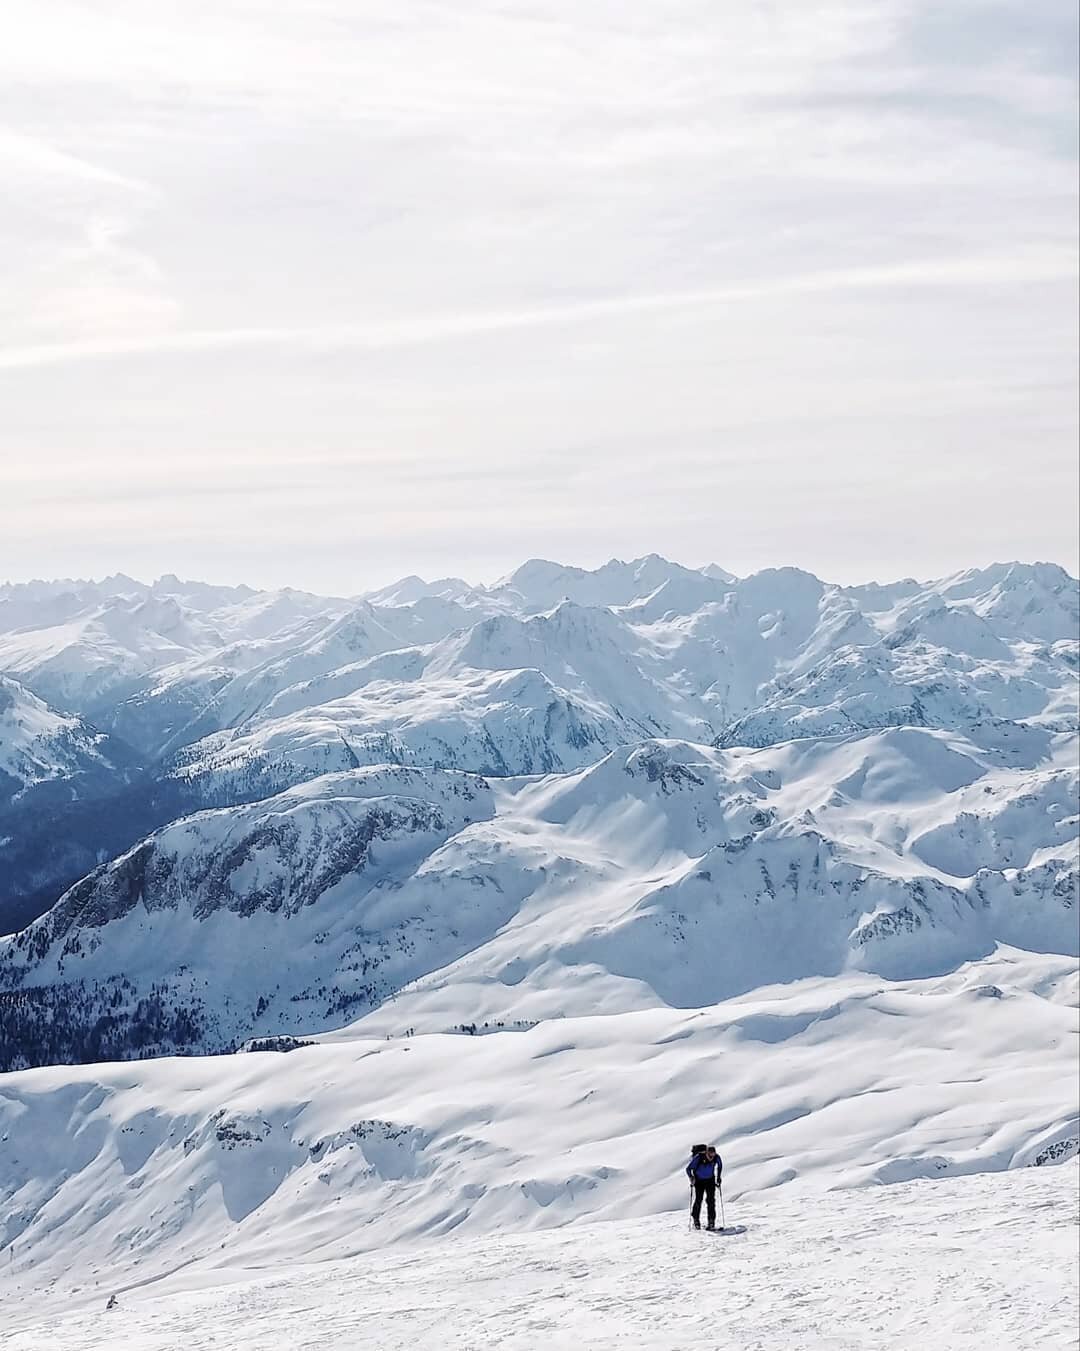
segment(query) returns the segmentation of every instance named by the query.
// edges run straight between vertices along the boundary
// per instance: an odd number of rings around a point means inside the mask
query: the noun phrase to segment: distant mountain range
[[[792,568],[735,579],[716,566],[695,571],[653,556],[589,571],[533,560],[491,588],[411,577],[363,597],[331,598],[178,581],[37,582],[0,589],[0,928],[21,933],[0,942],[1,1066],[231,1048],[250,1036],[316,1033],[365,1016],[377,1027],[447,1030],[649,1005],[706,1005],[765,983],[857,969],[915,978],[988,953],[997,941],[1062,953],[1076,948],[1078,582],[1054,564],[1001,564],[932,582],[839,587]]]

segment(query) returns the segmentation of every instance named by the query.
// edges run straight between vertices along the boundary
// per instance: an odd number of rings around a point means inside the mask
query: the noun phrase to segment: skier
[[[693,1201],[691,1216],[694,1228],[701,1229],[700,1216],[703,1197],[707,1203],[707,1230],[715,1230],[716,1206],[716,1189],[722,1174],[722,1161],[713,1145],[705,1146],[694,1146],[686,1172],[691,1181],[693,1189]]]

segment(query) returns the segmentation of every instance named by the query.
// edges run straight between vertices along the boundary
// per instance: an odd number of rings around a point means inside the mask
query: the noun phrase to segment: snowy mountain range
[[[1037,767],[983,751],[957,734],[914,728],[785,743],[762,750],[719,750],[672,740],[648,740],[574,774],[498,780],[455,770],[398,766],[364,767],[323,775],[252,804],[207,810],[168,825],[72,887],[46,915],[0,946],[0,988],[29,995],[9,1012],[2,1046],[7,1064],[230,1048],[250,1037],[318,1032],[361,1018],[381,1033],[461,1031],[465,1026],[527,1026],[545,1018],[663,1006],[704,1007],[763,985],[860,969],[899,979],[939,973],[1007,944],[1059,953],[1075,950],[1077,846],[1075,743],[1065,734]]]
[[[9,1306],[53,1290],[73,1309],[101,1308],[102,1293],[183,1279],[209,1286],[247,1269],[369,1253],[391,1244],[647,1215],[671,1208],[672,1144],[722,1138],[736,1204],[765,1216],[774,1187],[810,1193],[1063,1162],[1080,1148],[1075,1039],[1080,858],[1077,581],[1053,565],[998,565],[933,582],[839,588],[790,568],[739,578],[648,558],[587,571],[534,560],[492,587],[414,578],[350,599],[120,578],[0,587],[0,1025],[0,1292]]]
[[[385,1004],[437,1006],[433,980],[483,985],[474,1022],[513,1021],[624,1003],[625,982],[668,1004],[708,1003],[768,981],[860,968],[914,975],[985,954],[996,940],[1065,952],[1075,947],[1078,587],[1055,565],[999,565],[934,582],[838,588],[791,568],[736,579],[717,568],[694,571],[653,556],[589,571],[533,560],[493,587],[411,578],[363,598],[339,599],[179,582],[34,583],[0,589],[0,849],[8,930],[35,921],[0,946],[0,988],[21,1002],[7,1022],[0,1064],[231,1047],[248,1036],[320,1032]],[[724,934],[722,961],[700,962],[706,933]],[[557,966],[591,993],[578,999],[551,975]]]

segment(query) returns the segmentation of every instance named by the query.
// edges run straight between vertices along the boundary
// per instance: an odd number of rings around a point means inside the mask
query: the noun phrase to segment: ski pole
[[[722,1229],[726,1228],[726,1221],[724,1211],[724,1205],[722,1189],[722,1178],[718,1180],[718,1184],[721,1213],[721,1227]]]
[[[694,1183],[692,1178],[690,1184],[688,1220],[688,1230],[692,1230],[693,1224]]]

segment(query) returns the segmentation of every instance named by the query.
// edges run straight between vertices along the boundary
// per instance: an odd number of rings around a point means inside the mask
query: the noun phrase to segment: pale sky
[[[124,572],[352,592],[413,572],[491,580],[531,555],[586,565],[656,551],[696,566],[712,560],[738,573],[790,563],[839,581],[941,574],[998,559],[1049,559],[1077,569],[1077,44],[1075,0],[641,0],[6,0],[0,20],[0,579]]]

